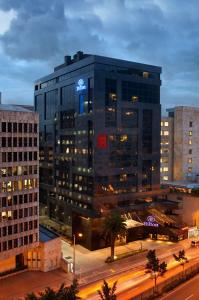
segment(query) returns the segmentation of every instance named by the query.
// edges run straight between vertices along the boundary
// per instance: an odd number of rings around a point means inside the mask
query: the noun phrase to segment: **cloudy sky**
[[[178,105],[188,105],[199,106],[199,0],[193,0],[69,0],[0,0],[0,91],[2,91],[4,103],[33,103],[33,84],[36,79],[52,72],[54,66],[62,63],[65,55],[81,50],[85,52],[108,56],[162,66],[162,77],[161,100],[163,108]]]

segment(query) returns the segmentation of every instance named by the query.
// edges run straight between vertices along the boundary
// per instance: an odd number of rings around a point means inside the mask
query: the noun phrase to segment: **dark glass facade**
[[[100,221],[104,213],[112,209],[126,209],[127,203],[131,209],[141,193],[151,191],[159,188],[160,118],[160,78],[161,68],[153,66],[98,56],[84,54],[79,51],[72,60],[67,57],[64,64],[55,68],[54,73],[39,80],[35,83],[35,109],[40,114],[40,202],[47,206],[49,216],[61,222],[72,226],[72,232],[82,232],[84,237],[82,243],[91,250],[104,246],[100,239]]]

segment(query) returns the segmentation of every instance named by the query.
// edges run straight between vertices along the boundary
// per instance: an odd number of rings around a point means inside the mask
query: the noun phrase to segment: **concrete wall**
[[[15,269],[16,265],[16,261],[15,256],[13,256],[7,259],[3,260],[0,261],[0,273],[14,269]]]
[[[33,270],[39,270],[45,272],[47,272],[61,267],[61,260],[62,256],[61,249],[61,240],[58,236],[58,238],[45,242],[40,242],[38,247],[37,247],[31,251],[29,251],[24,254],[25,260],[25,264],[29,265],[28,266],[28,269]]]

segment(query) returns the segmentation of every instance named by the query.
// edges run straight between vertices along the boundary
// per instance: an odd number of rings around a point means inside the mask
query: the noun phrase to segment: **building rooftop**
[[[59,237],[59,235],[58,235],[52,231],[48,229],[41,225],[39,227],[39,236],[40,242],[45,242],[43,243],[50,241]]]
[[[182,180],[180,181],[176,181],[168,182],[170,181],[163,183],[165,184],[162,184],[167,186],[180,188],[181,186],[181,188],[194,189],[199,189],[199,183],[195,182],[185,181],[187,180]]]
[[[133,61],[125,60],[121,59],[102,56],[98,55],[90,54],[83,53],[82,51],[78,51],[73,57],[69,56],[65,56],[64,63],[55,67],[54,72],[38,79],[35,82],[35,84],[39,84],[42,82],[48,81],[54,79],[59,76],[65,74],[69,74],[75,70],[80,69],[84,67],[95,63],[99,64],[108,65],[112,67],[131,68],[135,70],[150,72],[155,73],[161,73],[161,67],[153,65],[135,62]]]
[[[21,105],[4,104],[3,104],[0,104],[0,111],[7,111],[22,112],[32,112],[32,108],[31,106]]]

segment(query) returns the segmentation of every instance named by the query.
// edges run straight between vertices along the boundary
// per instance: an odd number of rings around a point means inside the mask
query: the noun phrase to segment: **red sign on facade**
[[[105,134],[99,134],[97,138],[97,147],[101,149],[106,149],[107,147],[107,135]]]

